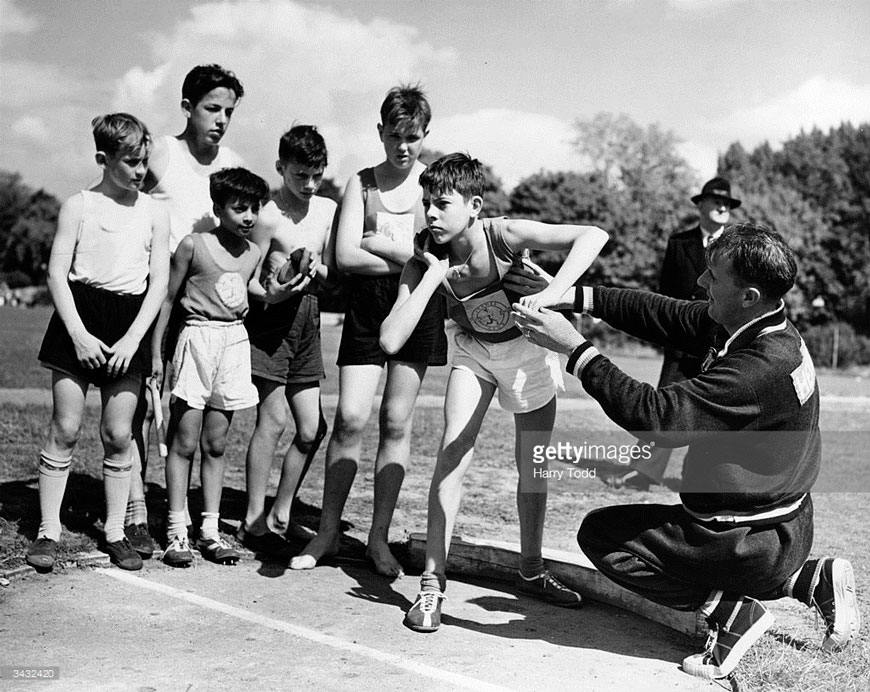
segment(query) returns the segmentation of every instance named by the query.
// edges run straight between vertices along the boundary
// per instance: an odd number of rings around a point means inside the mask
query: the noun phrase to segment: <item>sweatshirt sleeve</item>
[[[641,290],[604,287],[583,287],[582,291],[576,291],[575,311],[586,313],[601,319],[611,326],[633,336],[663,347],[675,349],[703,358],[720,327],[708,316],[706,302],[680,300]]]

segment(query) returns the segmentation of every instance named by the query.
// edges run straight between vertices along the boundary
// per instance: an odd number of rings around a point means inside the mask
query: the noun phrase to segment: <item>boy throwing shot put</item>
[[[190,468],[197,446],[201,452],[201,478],[204,512],[196,546],[205,558],[223,564],[235,564],[240,555],[219,536],[218,528],[227,435],[234,411],[255,406],[258,394],[251,381],[249,340],[242,321],[248,310],[247,287],[261,256],[258,247],[248,239],[269,192],[267,182],[243,168],[230,168],[211,175],[210,190],[219,224],[209,232],[189,234],[181,241],[172,258],[168,293],[153,335],[152,375],[160,381],[163,376],[163,362],[159,348],[177,296],[184,321],[172,359],[170,374],[172,436],[166,466],[166,484],[169,503],[167,534],[168,544],[162,560],[173,567],[188,567],[195,559],[188,543],[185,515],[185,506]]]
[[[328,162],[324,139],[313,125],[297,125],[281,136],[276,168],[282,179],[281,191],[263,208],[252,238],[260,248],[264,258],[248,289],[253,300],[246,322],[251,344],[252,373],[259,395],[256,426],[249,444],[246,463],[247,513],[238,537],[247,548],[268,553],[281,553],[289,548],[284,538],[310,540],[314,534],[291,521],[291,507],[298,488],[327,431],[320,404],[320,380],[325,377],[320,343],[320,317],[317,297],[310,292],[311,281],[326,281],[332,261],[331,232],[337,206],[333,200],[316,196]],[[275,502],[266,516],[264,506],[265,494],[275,450],[291,414],[296,433],[284,457]],[[308,269],[281,285],[276,277],[291,255],[297,256],[300,250],[309,255]]]
[[[462,480],[472,460],[475,442],[491,399],[497,391],[502,408],[515,414],[515,460],[520,477],[517,494],[521,558],[516,584],[521,592],[564,607],[581,606],[581,596],[563,585],[543,567],[542,547],[547,495],[545,481],[533,488],[524,486],[532,477],[532,446],[548,443],[556,412],[556,391],[562,384],[558,361],[525,340],[511,318],[511,300],[503,288],[504,278],[524,249],[569,250],[567,258],[547,289],[519,300],[533,309],[554,304],[595,259],[608,238],[607,233],[595,226],[561,225],[503,218],[479,219],[485,182],[482,164],[465,154],[450,154],[431,164],[421,176],[428,229],[415,239],[417,255],[405,265],[396,303],[380,329],[382,349],[391,354],[401,348],[436,292],[446,297],[448,315],[456,324],[451,333],[453,353],[445,400],[445,427],[429,492],[426,561],[418,597],[403,622],[414,631],[431,632],[439,629],[446,582],[445,571],[448,547],[460,501]]]

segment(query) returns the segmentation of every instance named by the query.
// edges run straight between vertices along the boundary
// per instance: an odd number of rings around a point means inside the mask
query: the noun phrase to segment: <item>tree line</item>
[[[729,178],[744,204],[731,215],[734,221],[748,220],[764,222],[782,234],[798,254],[800,269],[796,288],[786,296],[791,318],[799,324],[817,361],[830,364],[835,330],[840,364],[870,361],[870,123],[844,123],[825,132],[817,128],[793,136],[776,151],[766,142],[749,151],[736,141],[718,158],[718,174]],[[583,171],[542,171],[526,177],[508,194],[491,168],[487,168],[488,182],[484,213],[555,222],[599,224],[610,232],[611,239],[583,281],[655,290],[667,236],[696,224],[697,213],[689,198],[700,188],[700,182],[679,152],[677,135],[655,124],[643,127],[625,115],[601,113],[591,119],[575,121],[572,147],[584,162]],[[28,188],[17,173],[0,171],[0,282],[14,286],[43,284],[60,202],[46,191]],[[557,253],[538,253],[532,256],[546,268],[554,271],[564,256]],[[326,180],[322,192],[336,200],[341,192],[332,180]],[[420,159],[431,162],[440,153],[429,150]],[[338,296],[323,297],[336,308]]]

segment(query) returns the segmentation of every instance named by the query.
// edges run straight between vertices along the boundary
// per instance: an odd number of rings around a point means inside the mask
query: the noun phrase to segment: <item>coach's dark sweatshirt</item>
[[[708,316],[706,301],[685,301],[636,290],[598,287],[584,290],[587,311],[620,330],[647,341],[706,357],[703,373],[697,377],[659,389],[631,378],[605,357],[589,348],[574,370],[588,393],[599,402],[606,414],[621,427],[663,447],[688,446],[681,497],[684,508],[698,519],[758,523],[778,523],[794,515],[817,478],[820,464],[819,393],[811,358],[796,328],[785,318],[784,305],[745,325],[731,336]],[[575,310],[582,311],[583,296],[579,290]]]

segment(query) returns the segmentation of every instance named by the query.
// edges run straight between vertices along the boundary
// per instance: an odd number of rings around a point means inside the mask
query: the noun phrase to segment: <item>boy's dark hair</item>
[[[279,142],[279,159],[283,162],[293,162],[310,168],[325,169],[327,165],[327,151],[324,139],[314,125],[296,125],[283,134]]]
[[[382,125],[403,126],[407,124],[421,129],[425,132],[431,119],[431,108],[420,85],[400,85],[390,90],[382,104],[380,111]]]
[[[244,168],[238,167],[236,168],[224,168],[210,175],[209,190],[211,199],[215,205],[222,207],[236,199],[243,203],[262,206],[269,198],[269,187],[265,180]]]
[[[468,201],[474,196],[484,196],[486,181],[483,164],[479,160],[471,158],[468,154],[460,153],[453,153],[441,157],[429,165],[420,176],[419,182],[424,191],[434,195],[455,191],[461,194],[464,200]]]
[[[756,223],[741,223],[728,226],[719,238],[708,244],[705,253],[705,258],[708,265],[722,258],[731,260],[734,274],[745,283],[758,287],[767,299],[779,299],[789,291],[794,284],[797,271],[797,263],[793,252],[780,235],[765,225]]]
[[[186,76],[182,85],[182,98],[188,100],[192,107],[195,107],[200,100],[213,89],[221,87],[234,91],[237,99],[241,99],[244,94],[243,86],[233,73],[216,64],[208,64],[194,67]]]
[[[121,150],[136,152],[143,148],[149,149],[152,140],[149,132],[145,124],[133,115],[121,112],[108,114],[95,117],[91,122],[96,149],[112,156]]]

